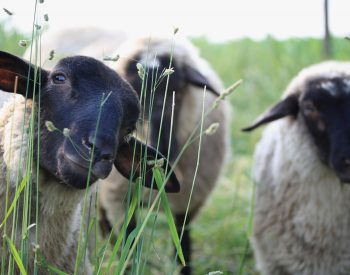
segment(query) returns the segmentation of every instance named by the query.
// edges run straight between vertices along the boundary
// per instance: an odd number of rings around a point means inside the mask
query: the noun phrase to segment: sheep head
[[[121,79],[114,71],[95,59],[83,56],[74,56],[61,59],[51,71],[36,67],[24,60],[5,52],[0,52],[0,89],[9,92],[13,92],[15,88],[15,78],[18,77],[17,93],[24,95],[27,99],[34,100],[40,110],[38,114],[40,121],[37,125],[39,134],[34,137],[36,143],[40,142],[40,166],[54,176],[61,182],[70,186],[81,189],[94,182],[98,179],[106,178],[114,165],[125,177],[134,179],[141,175],[140,162],[144,154],[151,158],[164,157],[150,147],[132,138],[130,134],[134,129],[139,116],[139,102],[136,93],[128,83]],[[174,192],[179,191],[179,183],[173,173],[165,187],[165,191]],[[146,170],[145,185],[150,186],[152,181],[151,167],[146,163]],[[137,150],[133,151],[135,143]],[[168,165],[165,160],[164,168]]]
[[[141,42],[141,47],[130,57],[128,62],[120,70],[124,72],[124,75],[140,96],[145,113],[145,117],[150,119],[151,125],[151,132],[150,141],[153,146],[157,146],[159,138],[159,149],[165,156],[168,152],[169,140],[173,141],[170,148],[169,160],[174,160],[177,156],[179,152],[178,144],[175,135],[177,127],[178,113],[184,93],[188,91],[188,86],[192,85],[198,87],[203,91],[204,87],[215,95],[219,95],[219,91],[216,91],[208,79],[196,68],[194,64],[189,65],[185,55],[193,53],[187,53],[187,49],[182,49],[180,45],[175,44],[175,50],[172,52],[171,41],[166,39],[150,41],[146,39]],[[173,124],[173,131],[170,137],[173,96],[175,90],[175,104]],[[140,79],[137,63],[142,65],[144,72],[144,77]],[[141,95],[142,89],[144,94]]]
[[[335,73],[331,70],[320,73],[305,78],[303,74],[293,82],[292,89],[287,89],[287,96],[261,115],[252,126],[243,129],[243,131],[250,131],[260,126],[283,117],[289,116],[293,118],[295,122],[303,124],[314,143],[320,160],[332,169],[340,180],[345,183],[350,183],[350,71]]]

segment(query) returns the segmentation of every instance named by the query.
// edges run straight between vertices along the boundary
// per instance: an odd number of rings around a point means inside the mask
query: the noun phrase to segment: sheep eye
[[[53,76],[53,82],[56,84],[63,84],[66,80],[66,76],[62,74],[57,74]]]
[[[136,130],[136,126],[130,126],[132,127],[128,127],[127,132],[130,134]]]
[[[315,117],[318,116],[318,112],[317,109],[314,104],[310,101],[305,101],[303,104],[303,112],[305,116],[317,118]]]

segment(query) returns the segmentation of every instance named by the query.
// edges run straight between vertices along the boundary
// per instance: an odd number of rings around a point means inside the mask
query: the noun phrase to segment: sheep
[[[39,238],[35,248],[47,263],[69,274],[73,274],[78,245],[81,216],[82,203],[87,186],[91,186],[91,193],[95,189],[93,183],[108,176],[112,168],[113,164],[120,173],[128,179],[132,173],[133,178],[140,176],[140,168],[131,171],[133,156],[136,168],[141,160],[141,151],[147,153],[149,159],[154,159],[157,154],[155,150],[130,136],[139,117],[140,105],[136,93],[131,86],[112,70],[99,61],[85,56],[74,56],[61,59],[51,71],[35,67],[23,59],[0,50],[0,89],[10,93],[16,89],[17,95],[0,110],[0,161],[1,165],[0,182],[0,236],[11,236],[11,231],[15,230],[14,241],[17,249],[21,251],[19,242],[22,238],[22,224],[35,224],[39,231]],[[12,227],[13,213],[8,217],[6,227],[2,225],[6,212],[6,195],[10,204],[14,199],[19,183],[27,172],[32,175],[30,199],[32,203],[28,210],[31,215],[28,221],[20,220],[24,211],[23,193],[17,203],[18,212],[16,229]],[[28,274],[34,274],[35,252],[32,245],[35,241],[35,229],[27,230],[28,258]],[[170,192],[177,192],[180,184],[172,173],[164,189]],[[0,245],[0,254],[6,258],[1,257],[0,265],[7,270],[8,249],[1,240]],[[28,142],[30,136],[32,109],[35,113],[33,137],[33,147]],[[80,273],[91,274],[92,269],[86,257]],[[152,178],[151,173],[146,173],[145,185],[150,185]],[[34,162],[31,169],[26,166],[31,155]],[[38,274],[48,274],[43,266],[39,266]],[[37,199],[38,207],[38,225],[35,216]],[[146,171],[153,167],[146,163]],[[35,79],[36,71],[41,80]],[[30,156],[30,147],[34,150]],[[38,162],[39,174],[36,174]],[[165,159],[164,165],[168,164]],[[27,98],[22,97],[27,94]]]
[[[131,83],[140,96],[145,116],[150,122],[150,129],[138,134],[145,139],[148,133],[150,145],[157,147],[159,133],[161,132],[159,143],[159,151],[168,156],[168,147],[171,139],[170,152],[168,158],[173,163],[196,125],[200,122],[202,113],[203,91],[205,85],[207,90],[205,101],[205,109],[209,108],[223,89],[223,85],[214,71],[204,59],[200,57],[197,49],[186,39],[176,40],[174,48],[172,39],[162,38],[137,38],[126,42],[117,50],[120,55],[120,60],[115,64],[115,68],[118,73]],[[214,135],[204,137],[201,145],[201,153],[198,172],[194,186],[193,181],[196,166],[199,144],[198,140],[189,146],[176,164],[175,171],[181,182],[181,190],[177,195],[171,193],[168,197],[175,220],[179,236],[184,226],[184,230],[181,243],[186,263],[182,270],[182,274],[191,274],[191,244],[189,223],[194,219],[217,183],[228,149],[228,138],[227,119],[228,107],[224,101],[221,106],[213,111],[209,116],[205,118],[204,129],[216,122],[220,123],[220,127]],[[116,172],[109,177],[100,186],[99,194],[101,218],[100,222],[102,234],[106,236],[114,225],[116,229],[125,207],[125,196],[128,190],[123,179]],[[150,92],[152,88],[152,82],[164,72],[171,67],[174,71],[169,78],[168,88],[166,93],[166,79],[159,84],[155,92],[152,114],[148,116],[150,105]],[[138,74],[137,63],[141,63],[149,79],[143,82],[146,87],[146,96],[141,96],[142,81]],[[175,90],[174,124],[172,133],[170,133],[173,93]],[[165,102],[163,121],[161,126],[163,102]],[[189,207],[187,219],[184,218],[189,203]],[[193,195],[190,201],[190,195],[193,184]],[[143,198],[148,198],[148,192]],[[147,123],[143,124],[147,129]]]
[[[263,274],[296,274],[303,275],[350,274],[350,188],[346,183],[350,182],[349,160],[350,156],[349,130],[350,120],[350,63],[342,62],[328,61],[305,68],[292,80],[280,101],[260,116],[253,125],[242,130],[250,131],[264,124],[281,119],[271,124],[264,130],[261,140],[256,146],[253,171],[257,186],[254,216],[254,225],[252,243],[258,270]]]

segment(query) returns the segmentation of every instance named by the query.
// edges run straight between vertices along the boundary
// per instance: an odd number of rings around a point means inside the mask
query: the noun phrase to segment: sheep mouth
[[[79,159],[76,157],[69,154],[64,154],[65,159],[69,162],[86,170],[90,169],[89,168],[90,162],[83,160],[80,158]]]
[[[114,162],[106,161],[99,161],[95,163],[93,162],[92,164],[88,161],[80,159],[81,158],[77,159],[77,157],[67,154],[64,155],[64,156],[71,166],[74,166],[74,169],[80,169],[76,172],[80,172],[83,174],[87,174],[90,172],[93,177],[94,180],[106,178],[109,174],[112,168],[112,163]]]
[[[350,184],[350,175],[346,174],[347,175],[339,174],[337,175],[338,177],[341,182],[341,183],[346,184]]]
[[[75,157],[68,154],[64,154],[64,157],[65,159],[69,164],[77,173],[84,174],[88,174],[90,170],[90,172],[93,177],[97,179],[98,178],[93,172],[92,165],[90,168],[90,162],[84,160],[78,159]]]
[[[340,169],[336,170],[335,168],[334,171],[337,177],[342,184],[350,184],[350,170],[348,169],[341,169],[341,172],[340,170],[339,172]]]

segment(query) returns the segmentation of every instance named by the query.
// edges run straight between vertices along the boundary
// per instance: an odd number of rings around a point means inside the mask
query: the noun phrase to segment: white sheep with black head
[[[3,107],[0,114],[0,161],[1,165],[0,182],[0,223],[3,222],[6,212],[6,194],[8,194],[8,206],[13,200],[18,186],[28,169],[32,176],[30,197],[31,205],[27,210],[30,214],[27,224],[35,224],[39,233],[37,248],[47,263],[69,274],[73,274],[78,246],[82,202],[86,188],[98,180],[108,177],[113,165],[128,179],[131,174],[138,178],[140,170],[131,171],[132,160],[135,159],[135,167],[139,167],[141,147],[153,159],[157,151],[128,136],[134,129],[139,116],[140,107],[136,92],[112,70],[99,61],[85,56],[75,56],[61,59],[51,71],[37,68],[20,58],[5,52],[0,52],[0,89],[11,93],[16,89],[17,94],[27,95],[27,99],[17,96]],[[11,231],[15,230],[15,244],[21,254],[19,243],[22,237],[22,218],[24,210],[22,193],[17,204],[17,228],[12,228],[13,212],[8,218],[5,232],[4,226],[0,227],[0,236],[11,236]],[[28,258],[27,265],[29,274],[34,274],[34,253],[32,244],[35,240],[35,229],[28,230]],[[30,121],[33,109],[35,113],[33,137],[32,169],[26,165],[30,157]],[[173,173],[165,188],[169,191],[178,191],[179,187],[176,177]],[[5,256],[5,262],[0,263],[7,270],[7,259],[9,255],[9,248],[0,241],[0,254]],[[87,258],[79,273],[89,274],[93,272]],[[146,185],[151,183],[152,173],[146,173]],[[66,128],[64,135],[58,131],[52,131],[54,126],[60,129]],[[38,274],[48,274],[44,268],[39,267]],[[38,224],[36,224],[36,201],[38,205]],[[138,147],[134,156],[134,144]],[[38,177],[36,173],[37,163],[39,168]],[[38,80],[33,76],[38,74]],[[18,85],[15,89],[16,78]]]
[[[256,147],[255,156],[254,172],[257,188],[254,216],[254,228],[252,243],[258,268],[262,274],[298,274],[303,275],[350,274],[350,187],[350,120],[350,63],[329,61],[306,68],[295,77],[287,88],[282,99],[270,109],[261,115],[253,125],[243,130],[250,131],[259,126],[276,120],[264,130],[262,138]]]
[[[195,127],[201,121],[204,86],[206,86],[205,111],[210,108],[222,90],[223,86],[218,76],[205,60],[200,56],[197,49],[186,39],[175,38],[175,43],[172,39],[164,38],[147,38],[130,39],[117,50],[120,55],[120,60],[116,63],[115,68],[118,73],[131,83],[140,96],[145,118],[149,121],[149,127],[139,134],[146,140],[148,134],[150,144],[155,147],[159,146],[159,151],[168,156],[168,147],[171,141],[169,156],[170,161],[175,161]],[[176,174],[181,180],[181,191],[175,195],[170,193],[168,197],[173,215],[174,214],[179,235],[184,224],[185,228],[181,244],[183,249],[187,266],[182,269],[182,274],[191,274],[191,244],[189,223],[194,219],[212,191],[218,180],[227,151],[229,151],[227,122],[228,108],[225,101],[204,119],[204,130],[214,123],[221,124],[213,136],[204,136],[202,141],[198,172],[193,189],[193,193],[190,204],[189,202],[197,160],[199,145],[198,139],[189,146],[181,157],[175,169]],[[102,216],[101,224],[108,230],[108,224],[117,225],[125,207],[125,196],[128,190],[125,186],[124,180],[115,173],[100,186],[100,201]],[[168,83],[166,77],[154,88],[156,80],[170,67],[174,72],[170,75]],[[142,81],[138,73],[137,62],[143,66],[147,80]],[[173,129],[171,133],[173,94],[175,90],[175,99]],[[188,217],[185,222],[185,215],[189,203]],[[144,86],[145,95],[141,95],[142,85]],[[145,128],[147,128],[148,122],[144,122]],[[154,100],[151,100],[154,92]],[[144,198],[148,198],[146,193]]]

